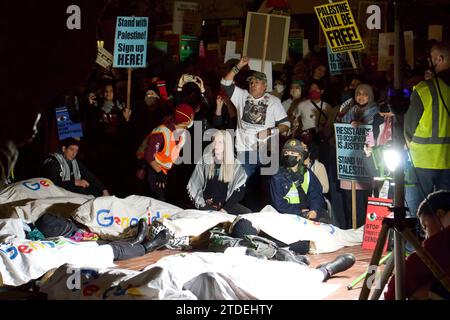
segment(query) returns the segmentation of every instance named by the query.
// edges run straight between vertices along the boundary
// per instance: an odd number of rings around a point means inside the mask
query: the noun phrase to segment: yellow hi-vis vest
[[[296,186],[294,182],[293,182],[291,187],[289,191],[283,198],[284,199],[290,204],[300,204],[300,199],[298,191]],[[304,173],[304,177],[303,182],[301,186],[306,195],[307,194],[309,186],[309,182],[310,176],[309,177],[309,172],[308,170]]]
[[[416,168],[433,169],[450,169],[450,119],[442,101],[437,88],[436,79],[420,82],[415,88],[423,104],[424,111],[410,143],[410,150],[412,163]],[[450,87],[443,81],[439,79],[439,85],[442,96],[448,108],[450,108]]]

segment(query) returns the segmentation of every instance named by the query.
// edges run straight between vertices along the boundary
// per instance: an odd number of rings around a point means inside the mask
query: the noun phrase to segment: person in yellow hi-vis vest
[[[322,193],[322,187],[318,179],[313,172],[304,165],[304,161],[307,157],[307,153],[298,139],[290,139],[284,143],[282,151],[282,165],[277,173],[271,178],[270,185],[270,192],[272,203],[276,210],[281,213],[294,214],[313,220],[321,220],[327,216],[326,205]]]
[[[167,179],[168,172],[172,167],[174,163],[178,158],[181,150],[185,142],[184,134],[178,136],[174,135],[175,130],[184,130],[191,127],[194,121],[194,109],[190,106],[186,104],[180,104],[175,110],[173,117],[166,118],[163,123],[154,129],[141,145],[137,152],[138,159],[145,159],[146,165],[147,180],[153,197],[162,201],[166,201]]]
[[[405,116],[404,132],[407,145],[409,149],[412,169],[409,175],[411,179],[405,188],[407,205],[412,216],[416,216],[417,207],[424,198],[436,189],[450,189],[450,43],[437,43],[432,47],[430,60],[437,76],[429,80],[420,82],[414,89],[411,95],[409,108]]]

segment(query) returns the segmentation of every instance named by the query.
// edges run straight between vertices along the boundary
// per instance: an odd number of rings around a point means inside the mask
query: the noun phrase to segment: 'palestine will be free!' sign
[[[352,14],[351,9],[347,1],[342,1],[315,7],[314,6],[315,11],[332,52],[337,53],[347,51],[360,50],[364,50],[364,44],[360,36],[356,23]]]
[[[117,17],[115,38],[114,57],[114,61],[113,68],[142,68],[146,67],[147,46],[148,30],[148,17]]]

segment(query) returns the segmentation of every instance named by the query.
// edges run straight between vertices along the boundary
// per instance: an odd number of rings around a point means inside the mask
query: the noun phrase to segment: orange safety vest
[[[168,170],[170,170],[176,160],[178,159],[181,149],[184,144],[184,137],[180,135],[179,141],[177,142],[172,131],[164,125],[160,125],[153,130],[150,135],[158,134],[162,134],[164,138],[164,145],[163,149],[155,154],[155,160],[158,164],[163,172],[167,174]]]

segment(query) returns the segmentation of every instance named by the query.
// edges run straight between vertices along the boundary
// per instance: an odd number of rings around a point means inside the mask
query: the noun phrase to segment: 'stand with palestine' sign
[[[142,68],[146,67],[147,44],[148,32],[148,17],[117,17],[115,38],[114,57],[114,61],[113,68]]]

